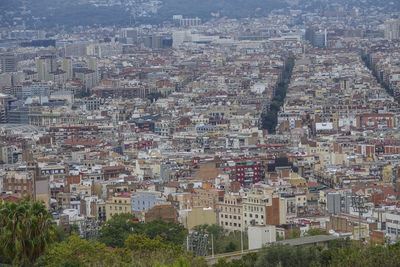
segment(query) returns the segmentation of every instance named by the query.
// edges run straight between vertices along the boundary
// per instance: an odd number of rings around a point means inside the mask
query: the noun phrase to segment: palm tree
[[[3,204],[0,204],[0,252],[2,252],[8,262],[14,265],[25,266],[32,265],[44,252],[46,247],[54,238],[55,229],[52,223],[52,217],[48,212],[43,204],[39,202],[30,202],[29,199],[23,199],[16,203],[12,202],[7,202]]]

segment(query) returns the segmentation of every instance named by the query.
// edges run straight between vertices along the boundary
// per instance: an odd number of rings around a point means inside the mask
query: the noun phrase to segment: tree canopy
[[[134,216],[131,214],[125,213],[123,214],[114,215],[100,230],[99,241],[111,247],[124,247],[126,238],[131,234],[143,234],[148,237],[153,239],[159,236],[166,242],[171,242],[178,245],[183,244],[187,234],[187,232],[181,224],[177,224],[170,222],[166,222],[159,220],[146,223],[133,222]]]
[[[19,201],[17,203],[11,202],[0,203],[0,253],[4,259],[0,259],[10,264],[23,266],[33,264],[45,250],[49,243],[53,241],[55,237],[55,229],[52,223],[52,217],[46,209],[45,205],[39,202],[32,202],[27,198]]]

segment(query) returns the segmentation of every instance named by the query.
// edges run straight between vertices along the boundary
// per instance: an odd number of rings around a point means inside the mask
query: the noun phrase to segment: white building
[[[276,227],[272,225],[267,225],[263,226],[249,226],[248,229],[248,244],[249,250],[258,249],[262,248],[263,246],[267,244],[276,242]]]

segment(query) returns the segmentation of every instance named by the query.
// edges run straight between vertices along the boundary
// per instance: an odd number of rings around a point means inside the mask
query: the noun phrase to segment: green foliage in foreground
[[[187,232],[181,224],[169,223],[159,220],[146,223],[140,223],[132,221],[134,218],[133,214],[124,213],[122,214],[114,215],[101,229],[99,237],[99,241],[111,247],[118,248],[124,247],[126,238],[131,234],[143,234],[148,237],[153,239],[159,236],[165,241],[178,245],[184,244]]]
[[[190,267],[202,267],[207,265],[204,259],[194,257],[193,253],[186,252],[181,240],[187,232],[181,230],[180,225],[164,223],[159,221],[148,224],[133,223],[128,215],[122,215],[115,217],[111,224],[105,227],[114,226],[107,234],[111,234],[120,229],[126,229],[124,235],[118,237],[117,241],[123,243],[114,248],[104,243],[83,239],[74,232],[68,236],[55,233],[55,228],[51,223],[51,217],[43,204],[25,199],[16,203],[8,202],[0,205],[0,265],[17,266],[74,266],[78,267],[89,266],[123,266]],[[223,258],[214,267],[231,267],[308,266],[312,267],[323,266],[347,266],[351,267],[388,266],[399,266],[400,258],[400,243],[391,245],[375,245],[363,246],[347,239],[329,241],[327,248],[317,246],[309,247],[292,247],[288,245],[275,245],[265,248],[259,252],[246,254],[240,259],[236,259],[228,262]],[[217,252],[225,252],[238,249],[237,244],[238,236],[227,234],[221,227],[214,225],[201,225],[196,230],[214,234]],[[319,230],[308,231],[309,235],[324,233]]]
[[[83,239],[73,233],[66,241],[58,243],[54,243],[38,261],[38,265],[51,267],[60,266],[153,266],[206,266],[205,260],[193,257],[191,253],[185,253],[182,246],[176,246],[170,243],[164,243],[161,238],[152,239],[143,235],[131,234],[126,240],[126,248],[120,248],[112,249],[101,243]]]
[[[44,252],[48,244],[52,242],[55,236],[55,230],[52,222],[52,218],[42,203],[38,202],[30,202],[29,198],[25,198],[16,203],[12,202],[0,203],[0,263],[4,263],[19,266],[25,266],[33,264]]]
[[[360,266],[364,267],[385,266],[399,266],[400,258],[400,243],[392,245],[378,245],[372,244],[369,246],[360,248],[360,244],[348,240],[338,240],[330,241],[327,249],[318,246],[308,247],[294,247],[287,245],[276,245],[266,248],[259,252],[249,254],[239,260],[235,260],[228,262],[224,259],[220,259],[218,263],[213,267],[220,267],[224,266],[231,267],[273,267],[277,266],[284,267],[289,267],[296,266],[300,267],[307,266],[314,267],[321,266],[347,266],[355,267]]]
[[[213,235],[214,249],[214,253],[216,254],[232,252],[241,250],[241,233],[238,231],[233,232],[229,232],[222,227],[218,225],[209,225],[199,225],[193,228],[193,231],[195,231],[208,234],[210,239]],[[247,233],[243,233],[243,248],[245,251],[248,247],[248,240]],[[209,245],[211,248],[211,239]]]

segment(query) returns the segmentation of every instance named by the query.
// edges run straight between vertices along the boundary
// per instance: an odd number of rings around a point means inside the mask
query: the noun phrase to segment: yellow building
[[[116,214],[127,213],[132,213],[131,206],[131,196],[129,192],[127,192],[112,197],[106,201],[106,220],[109,220],[112,216]]]
[[[290,179],[289,181],[291,185],[291,186],[298,187],[303,187],[307,185],[307,180],[302,177],[301,177],[296,173],[292,172],[290,175]]]
[[[368,233],[368,229],[367,224],[363,224],[362,222],[361,226],[361,230],[360,233],[361,239],[367,239],[369,237]],[[356,224],[353,228],[353,239],[355,240],[359,240],[359,226],[357,225]]]
[[[182,222],[185,227],[190,231],[191,230],[196,226],[206,224],[210,225],[217,224],[217,214],[212,208],[208,208],[196,207],[189,210],[182,217]]]
[[[393,165],[388,165],[384,167],[382,171],[382,181],[385,183],[392,183],[394,178],[393,169]]]

